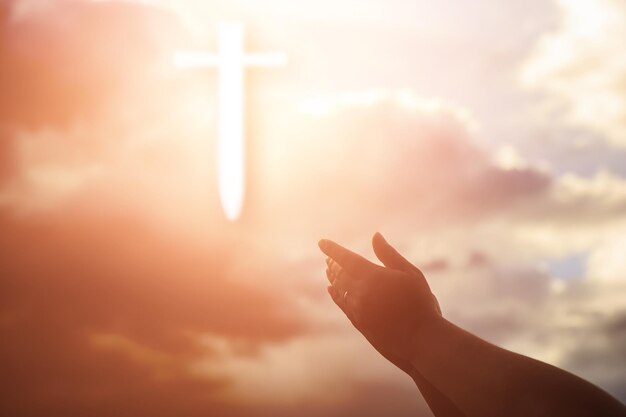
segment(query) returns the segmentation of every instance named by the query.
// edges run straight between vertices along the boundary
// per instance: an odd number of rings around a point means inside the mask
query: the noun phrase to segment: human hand
[[[372,244],[376,255],[385,267],[374,264],[361,256],[331,241],[322,239],[319,243],[320,248],[328,257],[326,275],[331,284],[327,289],[334,301],[343,311],[353,324],[380,353],[407,373],[411,373],[409,362],[412,350],[416,343],[425,343],[423,330],[441,318],[441,313],[438,303],[421,271],[402,256],[378,233],[373,236]]]

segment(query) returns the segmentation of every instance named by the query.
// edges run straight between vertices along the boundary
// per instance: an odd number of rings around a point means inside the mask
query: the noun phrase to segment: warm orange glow
[[[294,2],[290,0],[38,2],[21,0],[0,3],[0,339],[0,388],[7,399],[0,415],[111,416],[122,410],[136,416],[233,415],[422,415],[427,407],[402,374],[379,357],[327,298],[324,261],[315,242],[327,236],[371,257],[370,237],[378,229],[424,271],[446,317],[501,345],[572,370],[617,396],[626,382],[615,363],[623,363],[623,340],[606,332],[619,330],[624,308],[626,265],[623,261],[626,196],[624,90],[626,8],[621,0],[536,2],[499,1],[497,14],[489,1],[459,2],[454,8],[441,2],[387,0]]]

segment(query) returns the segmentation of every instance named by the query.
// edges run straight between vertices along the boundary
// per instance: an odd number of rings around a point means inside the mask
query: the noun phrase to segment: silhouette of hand
[[[343,311],[353,324],[380,353],[405,372],[410,373],[409,359],[412,348],[417,343],[423,343],[421,329],[442,317],[438,303],[421,271],[402,256],[378,233],[373,236],[372,244],[376,255],[385,267],[374,264],[361,256],[331,241],[322,239],[319,243],[320,250],[328,256],[326,274],[331,284],[327,289],[334,301]]]

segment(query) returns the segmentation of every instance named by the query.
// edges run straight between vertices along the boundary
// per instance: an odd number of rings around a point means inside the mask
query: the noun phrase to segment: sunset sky
[[[626,4],[621,0],[438,1],[378,0],[78,1],[0,0],[0,391],[0,414],[14,416],[398,416],[431,415],[411,380],[378,355],[327,296],[324,259],[315,243],[329,237],[373,259],[369,240],[377,230],[424,271],[447,319],[494,343],[574,372],[626,402],[626,48]],[[174,65],[175,53],[184,50],[216,51],[218,23],[231,20],[245,24],[247,52],[285,52],[286,67],[246,70],[247,189],[242,214],[235,222],[226,220],[219,200],[217,173],[218,70],[187,70]]]

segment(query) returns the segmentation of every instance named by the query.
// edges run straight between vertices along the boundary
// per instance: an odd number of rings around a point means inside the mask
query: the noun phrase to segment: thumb
[[[409,272],[417,273],[421,275],[421,271],[400,254],[400,253],[387,242],[381,234],[377,232],[373,237],[372,244],[374,251],[378,259],[388,268]]]

